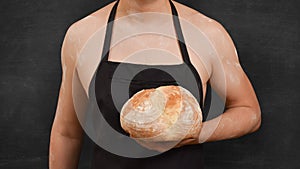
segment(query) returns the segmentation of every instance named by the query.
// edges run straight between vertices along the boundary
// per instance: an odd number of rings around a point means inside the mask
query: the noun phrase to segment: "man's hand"
[[[174,148],[178,148],[183,146],[185,145],[200,144],[200,134],[202,130],[203,123],[201,123],[201,128],[198,130],[199,131],[195,133],[190,137],[185,138],[178,143]]]
[[[173,148],[176,143],[177,142],[171,142],[165,141],[167,142],[162,142],[146,141],[136,140],[140,145],[150,150],[154,150],[160,152],[164,152],[172,148]]]
[[[179,141],[168,141],[154,142],[146,141],[135,139],[138,143],[144,147],[149,149],[152,150],[158,151],[160,152],[164,152],[172,148],[177,148],[181,147],[185,145],[199,144],[200,142],[200,136],[199,138],[201,131],[202,127],[202,123],[201,125],[201,128],[197,131],[199,132],[194,133],[191,137],[187,137]]]

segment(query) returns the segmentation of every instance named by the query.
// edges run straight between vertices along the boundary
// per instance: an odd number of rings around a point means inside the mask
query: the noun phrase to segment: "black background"
[[[298,10],[300,6],[298,0],[211,0],[207,1],[187,0],[179,0],[177,1],[191,7],[220,22],[230,34],[236,46],[242,66],[251,81],[260,102],[262,113],[262,127],[256,132],[236,139],[205,143],[206,169],[300,169],[300,142],[299,81],[299,68],[300,56],[299,43],[300,18]],[[0,72],[1,76],[0,91],[0,116],[1,120],[0,127],[0,168],[7,169],[44,169],[48,168],[48,152],[50,132],[56,108],[62,72],[60,60],[60,52],[63,39],[68,27],[73,23],[94,11],[113,1],[101,0],[96,1],[88,0],[56,0],[48,1],[44,0],[34,1],[7,0],[0,2],[1,8],[0,12],[1,24],[0,30],[1,52]],[[80,163],[80,168],[88,168],[88,158],[84,151]]]

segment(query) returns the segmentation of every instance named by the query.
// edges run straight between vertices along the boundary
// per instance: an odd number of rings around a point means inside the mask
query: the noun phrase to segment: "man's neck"
[[[155,12],[166,13],[170,13],[171,10],[170,9],[169,0],[119,0],[118,9],[122,14],[123,15],[127,15],[136,13],[147,12]]]

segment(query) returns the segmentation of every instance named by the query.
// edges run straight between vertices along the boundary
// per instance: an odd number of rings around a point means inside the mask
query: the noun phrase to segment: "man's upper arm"
[[[75,42],[76,38],[73,30],[75,25],[71,25],[68,29],[65,35],[61,49],[61,57],[62,73],[62,77],[58,101],[54,123],[58,123],[55,126],[57,130],[56,131],[66,136],[74,138],[81,138],[81,133],[79,132],[81,129],[74,107],[73,101],[72,88],[72,82],[75,69],[76,59],[76,47]]]
[[[258,113],[260,110],[258,102],[253,88],[239,61],[238,55],[233,41],[228,33],[222,25],[218,21],[213,21],[210,26],[209,37],[210,40],[215,49],[215,53],[212,62],[212,69],[213,69],[210,81],[212,86],[226,101],[226,108],[238,107],[242,106],[251,108]]]

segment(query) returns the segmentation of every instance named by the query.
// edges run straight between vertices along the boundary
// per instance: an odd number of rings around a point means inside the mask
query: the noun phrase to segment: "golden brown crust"
[[[190,137],[193,133],[198,131],[202,120],[202,114],[198,102],[190,92],[180,86],[170,85],[166,86],[161,86],[155,89],[144,89],[138,92],[125,103],[121,111],[120,122],[123,129],[130,134],[131,137],[136,138],[140,138],[155,141],[173,141],[187,137]]]

